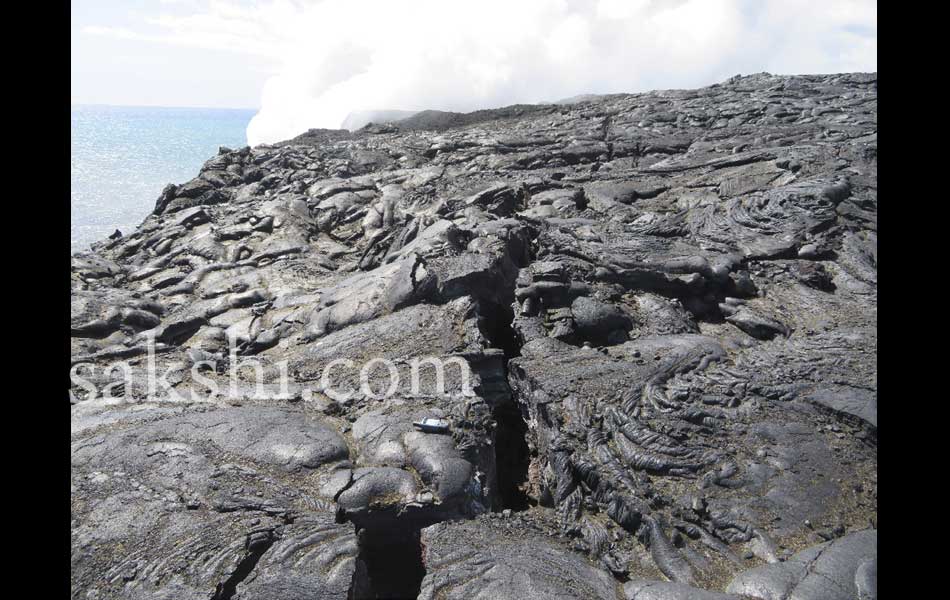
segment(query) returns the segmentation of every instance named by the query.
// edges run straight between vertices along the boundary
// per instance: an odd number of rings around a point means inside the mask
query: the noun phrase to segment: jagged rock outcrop
[[[72,262],[73,598],[100,598],[579,597],[639,599],[876,597],[877,414],[876,369],[876,75],[858,74],[783,77],[759,74],[700,89],[603,96],[553,105],[517,106],[462,115],[430,111],[352,132],[315,130],[281,144],[219,151],[192,181],[163,189],[153,213],[133,233],[104,240]],[[428,430],[413,425],[425,419],[449,425]]]

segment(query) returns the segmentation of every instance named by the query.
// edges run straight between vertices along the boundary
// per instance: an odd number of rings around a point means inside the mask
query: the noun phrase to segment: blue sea
[[[162,189],[168,183],[183,183],[196,176],[202,164],[215,155],[219,146],[238,148],[246,145],[246,127],[257,111],[249,109],[233,109],[126,107],[95,105],[72,105],[71,113],[71,252],[88,249],[90,243],[103,239],[118,229],[127,235],[151,212]]]

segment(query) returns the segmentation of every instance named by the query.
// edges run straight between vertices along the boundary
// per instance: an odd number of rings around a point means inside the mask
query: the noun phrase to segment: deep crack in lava
[[[394,599],[414,599],[419,595],[421,584],[425,574],[420,537],[420,530],[414,527],[402,525],[395,523],[383,528],[364,528],[358,530],[358,549],[357,565],[349,595],[349,600]]]

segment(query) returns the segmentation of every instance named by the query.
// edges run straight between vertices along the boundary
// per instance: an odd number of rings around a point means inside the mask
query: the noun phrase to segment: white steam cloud
[[[478,2],[443,0],[326,0],[296,13],[294,29],[303,35],[291,46],[280,73],[264,86],[261,109],[247,129],[251,145],[288,139],[312,127],[339,128],[350,112],[379,109],[467,111],[522,102],[552,101],[584,93],[634,92],[658,88],[703,86],[742,72],[803,73],[876,70],[876,3],[857,0],[804,0],[765,2],[742,2],[730,0],[608,0],[592,1],[548,0],[482,0]]]
[[[166,14],[145,20],[150,30],[138,31],[113,27],[86,27],[87,34],[228,51],[273,62],[276,74],[263,87],[260,111],[248,126],[248,142],[253,145],[287,139],[314,127],[339,128],[348,114],[355,111],[432,109],[466,111],[509,104],[551,101],[586,93],[632,92],[707,85],[735,75],[764,71],[787,74],[876,70],[876,2],[872,0],[321,0],[263,0],[251,3],[228,0],[184,3],[189,14]]]

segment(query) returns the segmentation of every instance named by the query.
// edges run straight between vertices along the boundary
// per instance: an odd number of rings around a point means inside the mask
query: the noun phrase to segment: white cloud
[[[350,111],[380,109],[416,109],[471,110],[520,102],[550,101],[572,95],[706,85],[738,73],[765,71],[791,73],[876,70],[876,3],[872,0],[533,0],[323,0],[316,2],[273,0],[250,5],[218,0],[186,15],[165,15],[147,20],[157,32],[140,34],[126,29],[87,28],[86,33],[141,39],[269,57],[280,61],[279,73],[267,81],[262,92],[261,110],[247,129],[250,144],[286,139],[313,127],[337,128]]]

